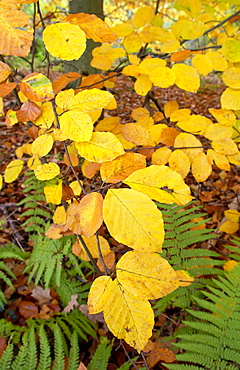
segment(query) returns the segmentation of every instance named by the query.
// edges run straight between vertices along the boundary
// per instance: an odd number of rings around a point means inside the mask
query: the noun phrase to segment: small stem
[[[104,269],[105,275],[108,275],[108,270],[105,264],[105,263],[102,253],[100,243],[98,232],[97,231],[96,236],[97,244],[99,256],[101,262]]]
[[[66,143],[64,141],[64,147],[67,158],[72,171],[80,187],[85,195],[87,194],[87,193],[84,188],[74,168],[72,164],[70,156],[68,150]]]
[[[96,272],[100,275],[102,275],[102,273],[98,267],[91,254],[84,240],[81,235],[77,235],[78,240],[79,240],[88,256]]]

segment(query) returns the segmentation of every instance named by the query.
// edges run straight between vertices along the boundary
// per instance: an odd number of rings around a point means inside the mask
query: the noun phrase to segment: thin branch
[[[240,14],[240,11],[238,11],[228,17],[222,21],[220,22],[216,25],[207,30],[203,33],[203,36],[214,30],[219,27],[220,27],[234,17],[239,14]]]
[[[100,243],[98,232],[97,230],[96,236],[98,251],[100,260],[104,269],[105,275],[108,275],[108,268],[106,266],[102,253]]]
[[[45,23],[41,12],[39,0],[37,2],[37,11],[39,15],[43,29],[43,31],[46,27],[45,28]],[[45,52],[46,58],[48,63],[46,64],[48,65],[47,68],[47,77],[49,77],[50,71],[51,62],[50,61],[50,57],[48,52],[45,47]]]
[[[102,275],[102,273],[98,267],[87,246],[84,240],[81,235],[77,235],[78,240],[79,240],[88,256],[97,274]]]
[[[36,20],[36,12],[37,10],[36,3],[32,4],[34,5],[33,20],[33,40],[31,50],[32,55],[31,62],[31,71],[33,74],[34,70],[35,54],[35,47],[36,45],[35,46],[36,37],[35,39],[36,35],[36,24],[35,26]]]

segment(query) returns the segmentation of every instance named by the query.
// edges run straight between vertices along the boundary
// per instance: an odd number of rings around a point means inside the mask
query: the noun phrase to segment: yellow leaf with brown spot
[[[129,345],[133,347],[139,352],[143,349],[151,336],[154,323],[154,316],[153,311],[149,302],[140,300],[125,292],[117,280],[112,281],[110,277],[102,276],[96,279],[93,283],[90,290],[88,300],[89,313],[92,314],[103,311],[106,323],[109,329],[113,334],[115,336],[120,339],[124,339]]]
[[[174,171],[168,167],[163,165],[160,166],[156,165],[152,165],[148,167],[136,171],[127,178],[123,182],[132,188],[138,191],[159,202],[164,203],[170,204],[175,203],[179,205],[183,205],[188,203],[192,198],[190,194],[190,189],[185,183],[180,174]],[[166,188],[171,191],[166,191],[161,188]]]
[[[60,174],[60,170],[59,166],[55,163],[53,162],[49,162],[51,163],[42,164],[38,165],[34,170],[35,175],[37,179],[42,181],[49,180],[53,179],[54,178]]]
[[[75,144],[80,156],[81,156],[91,162],[104,163],[102,162],[110,161],[121,155],[125,153],[122,145],[115,135],[109,132],[93,132],[91,140],[88,142],[79,142]]]
[[[46,101],[50,100],[54,98],[54,95],[51,81],[45,76],[44,75],[40,73],[35,72],[28,75],[23,79],[22,80],[20,84],[20,89],[23,94],[29,99],[36,102],[42,101]]]
[[[91,162],[85,159],[82,165],[81,169],[84,176],[90,179],[94,177],[94,176],[99,170],[101,166],[101,163]]]
[[[132,173],[137,170],[141,168],[146,168],[146,160],[144,156],[138,153],[126,153],[109,162],[106,162],[101,165],[100,171],[101,177],[104,182],[111,183],[115,183],[121,181],[125,179]]]
[[[192,163],[192,173],[197,182],[202,182],[207,180],[210,175],[212,171],[212,167],[209,159],[204,152],[195,157]]]
[[[116,265],[116,275],[119,282],[126,292],[141,300],[151,300],[160,298],[165,296],[177,289],[180,285],[180,283],[176,272],[166,260],[156,253],[143,252],[138,250],[134,250],[124,254]],[[192,284],[190,281],[188,285]]]
[[[21,160],[17,159],[10,162],[7,166],[5,170],[4,177],[5,182],[7,183],[11,183],[16,180],[22,170],[24,162]]]
[[[84,32],[77,25],[69,23],[56,23],[47,26],[43,32],[43,41],[48,52],[55,57],[58,58],[69,61],[74,60],[78,60],[86,49],[86,36]]]
[[[119,242],[127,245],[132,248],[151,252],[161,252],[164,239],[164,232],[162,215],[153,201],[147,196],[133,189],[109,189],[103,203],[103,215],[104,221],[112,237]],[[132,233],[128,233],[130,229]],[[146,219],[146,212],[148,216]]]
[[[183,179],[186,177],[190,170],[190,161],[187,155],[181,150],[176,150],[172,152],[168,160],[170,168],[175,171],[181,175]]]

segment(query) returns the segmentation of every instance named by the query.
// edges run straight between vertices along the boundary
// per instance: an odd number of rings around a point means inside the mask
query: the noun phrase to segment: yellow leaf
[[[161,28],[159,28],[159,31],[155,38],[155,40],[160,42],[162,43],[161,47],[161,51],[165,53],[170,53],[174,52],[179,49],[180,45],[180,43],[172,32],[169,32],[168,30]]]
[[[134,87],[135,90],[137,94],[142,96],[146,96],[149,91],[152,87],[152,83],[149,79],[147,75],[141,74],[140,75],[135,82]]]
[[[5,63],[1,61],[0,62],[0,82],[4,81],[11,73],[11,70],[9,66]]]
[[[65,225],[66,221],[66,210],[65,212],[64,206],[58,206],[55,211],[53,217],[53,222],[56,224],[60,224]]]
[[[238,110],[240,110],[240,89],[237,89],[227,88],[223,93],[221,96],[221,105],[223,109]]]
[[[230,220],[228,220],[224,222],[219,228],[220,231],[230,234],[232,234],[238,231],[239,227],[239,222],[237,222],[237,223]]]
[[[167,163],[172,152],[171,149],[167,148],[168,147],[163,147],[158,149],[153,153],[151,163],[154,165],[165,165]]]
[[[153,311],[149,302],[140,300],[125,292],[116,278],[113,282],[110,277],[102,276],[96,279],[92,285],[89,293],[88,304],[90,314],[101,312],[103,310],[106,323],[109,329],[113,334],[115,336],[120,339],[124,339],[129,345],[133,347],[139,352],[144,348],[152,334],[152,330],[154,325],[154,316]]]
[[[153,71],[153,69],[160,67],[165,67],[166,65],[166,61],[162,59],[156,58],[146,58],[139,64],[138,69],[139,73],[145,74],[148,75]]]
[[[0,191],[2,189],[3,183],[3,178],[1,174],[0,175]]]
[[[64,111],[69,110],[70,108],[70,103],[71,103],[74,96],[74,90],[72,89],[66,89],[68,90],[61,91],[58,93],[55,99],[56,105],[58,106],[57,110],[59,108]],[[62,112],[63,111],[59,112],[62,113]]]
[[[221,154],[218,153],[211,149],[208,149],[207,154],[207,155],[209,159],[211,164],[216,164],[216,166],[223,170],[230,171],[230,166],[228,158],[225,155]]]
[[[39,158],[32,157],[30,158],[29,159],[27,163],[27,166],[30,168],[28,169],[35,170],[36,167],[40,164],[41,164],[41,162]]]
[[[133,22],[136,28],[140,28],[147,24],[148,23],[150,23],[154,15],[154,11],[152,7],[150,6],[145,6],[138,8],[136,12],[133,17]]]
[[[234,260],[230,260],[226,262],[225,262],[223,266],[223,269],[226,271],[232,271],[233,268],[238,265],[239,262],[238,262]]]
[[[32,155],[36,157],[41,157],[45,156],[51,151],[53,144],[53,139],[51,135],[47,134],[43,135],[42,135],[35,139],[33,143],[32,144]]]
[[[191,113],[190,109],[181,109],[174,111],[170,116],[170,120],[174,122],[177,121],[187,120],[189,117]]]
[[[44,186],[44,192],[46,199],[47,203],[58,204],[60,204],[62,199],[62,181],[60,181],[58,182],[60,183],[47,186]]]
[[[40,106],[41,112],[41,113],[34,122],[36,126],[38,126],[41,128],[49,128],[51,127],[55,117],[54,114],[53,110],[52,105],[50,102],[46,102]]]
[[[17,159],[10,162],[7,166],[5,170],[4,179],[6,183],[11,183],[16,180],[20,173],[23,167],[24,162],[21,160]]]
[[[110,69],[113,63],[111,59],[105,55],[99,55],[97,56],[92,58],[90,65],[95,68],[100,69],[104,71],[106,71]]]
[[[88,141],[91,139],[93,128],[93,124],[91,119],[89,115],[80,111],[76,109],[72,109],[62,114],[59,118],[60,125],[60,129],[61,129],[63,134],[69,139],[77,142]]]
[[[113,96],[110,92],[101,90],[94,88],[90,90],[85,90],[80,92],[76,94],[68,105],[69,109],[76,109],[82,112],[92,112],[106,107],[107,105],[111,100]]]
[[[200,86],[200,79],[197,71],[194,67],[186,65],[187,64],[174,64],[172,68],[173,73],[176,75],[176,79],[175,84],[180,88],[187,91],[192,92],[197,92],[197,91]]]
[[[240,68],[237,68],[233,67],[228,69],[223,73],[222,78],[224,83],[228,86],[234,89],[240,89]]]
[[[234,63],[240,62],[240,40],[231,39],[230,37],[224,44],[221,50],[224,56],[230,61]]]
[[[112,48],[108,51],[107,51],[106,55],[113,63],[116,59],[121,58],[126,56],[126,55],[125,51],[121,48]]]
[[[23,57],[27,56],[29,52],[32,43],[33,37],[33,29],[23,29],[28,25],[29,21],[27,14],[13,7],[9,9],[1,8],[0,23],[1,42],[0,49],[0,54],[7,55],[11,55]]]
[[[99,258],[99,253],[97,240],[96,235],[90,237],[89,238],[85,236],[82,237],[93,258]],[[73,253],[79,257],[83,260],[88,261],[90,260],[80,240],[73,245]],[[106,239],[105,239],[101,236],[99,236],[100,249],[101,249],[102,256],[104,256],[108,255],[111,251],[110,247]]]
[[[130,35],[133,31],[133,27],[128,23],[122,23],[117,25],[113,27],[112,28],[113,32],[115,32],[118,37],[124,37]]]
[[[229,138],[224,138],[226,139],[222,139],[216,142],[212,142],[212,146],[215,151],[221,154],[226,155],[233,155],[238,153],[238,148],[236,144],[233,140]]]
[[[80,223],[82,230],[82,235],[87,236],[88,238],[95,234],[96,232],[100,227],[103,221],[102,210],[103,198],[101,194],[99,193],[94,192],[89,194],[88,194],[83,197],[80,202],[79,208],[80,218]]]
[[[194,135],[186,133],[180,133],[176,138],[174,142],[174,147],[178,149],[181,149],[189,158],[191,163],[197,155],[203,152],[202,144]],[[188,148],[189,146],[189,149],[185,149]]]
[[[181,175],[183,179],[186,177],[190,170],[190,161],[187,155],[181,150],[176,150],[171,153],[171,154],[168,161],[169,161],[169,167]]]
[[[122,126],[121,131],[124,138],[132,143],[136,145],[142,145],[146,146],[151,145],[149,146],[154,146],[154,143],[150,136],[149,131],[137,123],[128,123],[123,125]]]
[[[102,164],[88,161],[87,162],[86,158],[83,162],[81,169],[84,176],[90,179],[94,177],[94,176],[99,170]]]
[[[103,162],[110,161],[121,155],[125,153],[122,145],[115,135],[109,132],[93,132],[91,140],[88,142],[81,142],[75,144],[80,156],[81,156],[91,162],[101,163]]]
[[[164,203],[170,204],[175,203],[179,205],[183,205],[188,203],[192,198],[190,194],[190,189],[184,182],[180,174],[179,174],[168,167],[163,165],[160,166],[156,165],[152,165],[144,169],[137,170],[126,179],[123,182],[128,185],[132,188],[138,191],[159,202]],[[160,188],[168,188],[172,192],[165,191]]]
[[[174,84],[176,79],[176,76],[172,70],[173,69],[171,69],[167,67],[157,67],[156,69],[152,70],[149,77],[150,81],[156,86],[163,88],[166,88]]]
[[[164,106],[164,113],[167,118],[169,118],[174,112],[178,110],[178,105],[177,101],[173,100],[175,101],[168,101]]]
[[[100,271],[105,273],[105,267],[110,270],[113,270],[115,266],[115,253],[112,251],[111,251],[104,257],[103,258],[104,262],[104,266],[102,263],[102,259],[98,258],[97,265],[99,267]]]
[[[228,67],[228,63],[226,59],[225,59],[223,55],[218,52],[207,52],[206,55],[212,62],[213,66],[213,69],[219,71],[225,71]]]
[[[199,115],[192,115],[183,120],[180,120],[177,124],[177,126],[181,128],[182,130],[187,131],[191,133],[201,135],[205,135],[205,133],[208,127],[213,124],[212,123],[211,120],[203,116]]]
[[[117,37],[107,24],[102,19],[98,17],[94,14],[80,13],[76,13],[78,14],[71,14],[62,20],[68,22],[78,25],[82,30],[83,30],[86,35],[86,37],[91,39],[96,42],[100,42],[102,43],[106,42],[111,43],[115,41]]]
[[[118,281],[126,292],[141,300],[153,300],[165,296],[178,288],[179,286],[178,278],[176,273],[169,263],[157,253],[151,253],[134,250],[124,254],[116,265],[116,273]]]
[[[124,38],[123,43],[124,48],[126,49],[127,53],[134,53],[139,51],[142,45],[142,41],[140,37],[137,33],[132,33]]]
[[[163,131],[167,128],[167,125],[163,124],[159,124],[155,125],[154,124],[151,128],[150,126],[149,133],[151,138],[154,143],[154,145],[156,145],[160,142],[161,142],[162,135]],[[139,120],[138,122],[140,122]]]
[[[70,61],[75,59],[76,60],[80,58],[86,48],[86,36],[84,32],[77,25],[68,23],[55,23],[46,27],[43,32],[43,40],[46,48],[50,54],[57,58]]]
[[[164,239],[164,232],[162,215],[155,204],[145,195],[131,189],[109,189],[103,203],[103,215],[104,221],[112,237],[121,243],[125,244],[134,249],[151,252],[161,252]]]
[[[214,141],[218,141],[223,139],[226,138],[231,138],[233,133],[233,131],[232,127],[218,124],[213,124],[208,127],[204,135],[204,136],[210,140]]]
[[[134,65],[129,65],[125,67],[124,67],[122,71],[122,75],[123,74],[127,76],[131,76],[137,78],[139,76],[140,72],[138,68],[138,66]]]
[[[117,117],[109,116],[111,117],[106,117],[102,120],[98,122],[98,123],[95,127],[95,131],[99,131],[102,132],[107,131],[111,132],[115,135],[117,135],[121,133],[121,126],[119,123],[121,118]]]
[[[238,166],[240,166],[240,152],[236,153],[238,154],[232,155],[228,155],[227,158],[229,161],[229,162]]]
[[[186,19],[182,19],[172,24],[174,25],[171,27],[172,32],[178,39],[183,38],[181,39],[193,40],[198,38],[202,36],[204,32],[204,25],[202,22],[198,21],[194,21]]]
[[[150,115],[149,111],[145,108],[140,107],[135,109],[131,112],[131,116],[134,120],[139,121],[137,120],[148,118]]]
[[[226,210],[224,213],[225,217],[227,217],[230,221],[239,223],[240,219],[240,212],[237,212],[239,211],[232,209],[228,209],[230,210]]]
[[[72,189],[75,196],[79,196],[81,194],[82,190],[81,186],[80,186],[78,181],[76,180],[72,182],[69,185],[71,189]],[[81,181],[80,182],[81,184]]]
[[[146,160],[144,156],[140,154],[136,153],[126,153],[109,162],[106,162],[101,165],[100,171],[101,177],[104,182],[111,183],[115,183],[123,180],[129,176],[130,174],[139,169],[146,167]]]
[[[204,76],[207,76],[213,69],[213,64],[211,60],[209,59],[207,55],[202,54],[198,54],[193,57],[192,62],[193,66],[197,69],[198,73]]]
[[[192,163],[192,173],[197,182],[202,182],[207,180],[207,179],[210,175],[212,171],[212,166],[211,166],[209,158],[207,157],[205,153],[202,153],[197,156],[194,159]]]
[[[49,162],[51,163],[42,164],[38,165],[34,170],[35,176],[36,176],[38,180],[44,181],[46,180],[50,180],[54,178],[58,175],[60,174],[60,170],[59,166],[55,163],[53,162]]]
[[[233,126],[236,122],[236,117],[233,111],[225,109],[216,109],[210,108],[209,111],[221,125],[229,126]]]

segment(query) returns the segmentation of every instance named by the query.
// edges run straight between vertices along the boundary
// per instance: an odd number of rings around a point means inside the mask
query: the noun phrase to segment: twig
[[[91,254],[84,240],[81,235],[77,235],[78,240],[79,240],[88,256],[96,272],[100,275],[102,275],[102,273],[98,267]]]
[[[102,253],[100,243],[98,232],[97,230],[96,236],[98,251],[100,260],[104,269],[105,275],[108,275],[108,270],[105,263]]]
[[[2,207],[3,209],[3,213],[9,225],[13,232],[12,234],[17,244],[23,252],[24,250],[20,242],[20,240],[23,240],[23,236],[20,234],[15,225],[13,220],[11,219],[7,209],[7,207]]]
[[[43,30],[45,29],[45,23],[41,12],[39,0],[37,2],[37,11],[39,15],[41,22]],[[47,61],[47,77],[49,77],[50,71],[51,62],[50,61],[50,57],[48,52],[45,48],[45,53]]]

